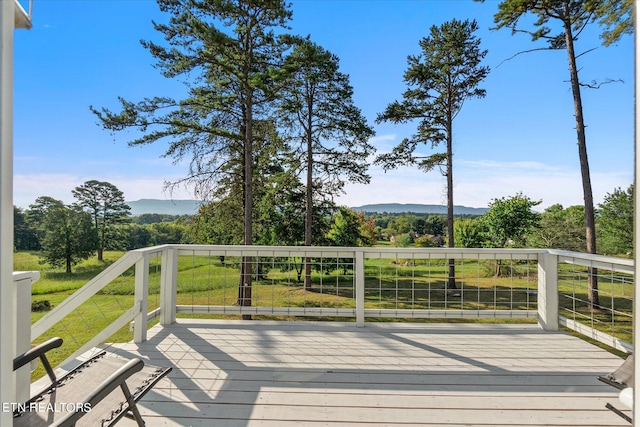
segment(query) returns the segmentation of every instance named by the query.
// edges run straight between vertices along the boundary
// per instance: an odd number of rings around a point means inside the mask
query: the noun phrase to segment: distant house
[[[445,245],[445,240],[444,236],[440,235],[426,235],[437,247],[441,247]]]

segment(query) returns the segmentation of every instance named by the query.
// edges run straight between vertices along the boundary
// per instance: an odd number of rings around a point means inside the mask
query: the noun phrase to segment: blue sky
[[[503,62],[518,52],[536,47],[525,34],[512,36],[509,30],[490,31],[498,2],[475,3],[470,0],[294,0],[292,33],[305,35],[340,57],[341,70],[350,75],[355,101],[371,124],[388,103],[401,98],[407,54],[418,54],[418,40],[427,35],[430,27],[452,19],[477,19],[482,46],[489,51],[484,63],[493,69],[481,87],[487,90],[487,98],[468,100],[454,123],[454,204],[484,208],[492,199],[521,193],[542,201],[541,208],[557,203],[567,206],[583,203],[566,52],[534,52]],[[134,102],[145,97],[180,93],[180,85],[161,76],[152,66],[153,60],[138,40],[159,40],[161,36],[153,30],[151,20],[166,21],[153,0],[117,0],[89,1],[35,0],[33,14],[34,29],[15,31],[15,54],[14,204],[25,208],[41,194],[72,202],[71,190],[89,179],[110,181],[123,191],[127,200],[146,198],[177,199],[193,198],[187,187],[172,194],[163,191],[163,182],[185,177],[188,164],[161,157],[167,147],[161,144],[130,148],[126,144],[133,134],[121,133],[113,136],[99,127],[88,106],[116,108],[118,95]],[[627,188],[633,181],[633,40],[629,36],[610,48],[601,47],[579,59],[580,74],[583,81],[619,79],[625,83],[608,84],[597,90],[583,89],[583,100],[593,187],[596,204],[617,187]],[[446,204],[445,180],[437,171],[427,174],[407,166],[385,173],[377,167],[372,167],[370,185],[347,185],[347,193],[336,201],[354,207],[368,203],[407,203]],[[415,126],[374,125],[377,134],[372,143],[383,153],[412,133]],[[600,46],[598,26],[592,26],[576,45],[579,52]],[[431,153],[427,146],[421,152]]]

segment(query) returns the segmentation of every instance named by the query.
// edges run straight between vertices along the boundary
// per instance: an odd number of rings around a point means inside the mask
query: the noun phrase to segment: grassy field
[[[537,267],[535,261],[502,262],[475,260],[458,260],[456,267],[457,289],[445,289],[448,267],[442,259],[415,260],[395,259],[367,259],[365,266],[365,307],[387,309],[445,309],[449,310],[472,309],[536,309]],[[335,259],[314,260],[311,289],[305,289],[299,278],[301,259],[287,258],[259,258],[255,269],[259,276],[252,285],[252,306],[355,308],[353,273],[349,260]],[[53,358],[53,364],[58,363],[133,306],[134,272],[130,269],[39,338],[37,342],[59,335],[65,340],[65,345]],[[178,305],[237,305],[240,258],[230,257],[180,256],[178,264]],[[123,252],[106,252],[103,263],[93,259],[80,263],[71,275],[40,264],[36,253],[15,253],[14,270],[19,271],[40,270],[42,278],[33,285],[32,302],[47,301],[53,308],[120,257]],[[630,340],[630,319],[624,314],[630,312],[630,297],[633,291],[626,278],[616,278],[603,282],[601,288],[607,288],[601,301],[603,306],[615,307],[617,311],[597,310],[594,315],[608,334],[614,319],[620,339]],[[560,291],[562,304],[571,308],[571,314],[584,312],[586,316],[594,312],[580,300],[586,299],[585,271],[563,265],[560,274]],[[149,275],[149,310],[159,307],[160,271],[160,258],[151,258]],[[107,340],[114,343],[132,340],[132,333],[125,327]],[[41,318],[46,312],[32,312],[33,323]]]

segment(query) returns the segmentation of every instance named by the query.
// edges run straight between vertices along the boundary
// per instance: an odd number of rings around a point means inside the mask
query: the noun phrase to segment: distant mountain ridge
[[[136,201],[130,201],[126,202],[131,208],[131,215],[136,216],[144,214],[190,215],[195,215],[203,201],[193,200],[172,200],[150,199],[141,199]],[[447,208],[443,205],[415,204],[387,203],[389,204],[370,204],[350,208],[356,211],[371,213],[418,213],[447,214]],[[481,215],[488,211],[488,208],[477,208],[462,206],[454,206],[454,213],[458,215],[468,214],[473,215]]]
[[[369,213],[420,213],[443,214],[447,214],[447,207],[443,205],[413,204],[390,203],[388,204],[369,204],[357,207],[352,207],[352,210]],[[454,214],[459,215],[467,214],[470,215],[481,215],[488,211],[488,208],[477,208],[455,205],[454,206]]]
[[[131,207],[131,214],[134,216],[138,216],[144,214],[155,214],[178,215],[195,215],[202,203],[201,201],[193,200],[172,200],[150,199],[142,199],[135,201],[124,202]]]

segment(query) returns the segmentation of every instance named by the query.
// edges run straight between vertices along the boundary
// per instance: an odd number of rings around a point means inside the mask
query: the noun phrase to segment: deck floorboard
[[[169,327],[155,326],[149,330],[148,341],[140,345],[130,343],[113,345],[107,350],[124,357],[141,356],[147,363],[175,368],[141,402],[141,411],[149,426],[300,427],[459,426],[629,426],[626,422],[603,407],[608,402],[617,403],[616,390],[597,381],[596,376],[610,372],[620,365],[621,359],[591,344],[562,332],[550,333],[542,331],[535,325],[368,323],[365,328],[357,328],[352,323],[324,322],[232,321],[181,319]],[[135,424],[125,419],[120,425],[124,427]]]

